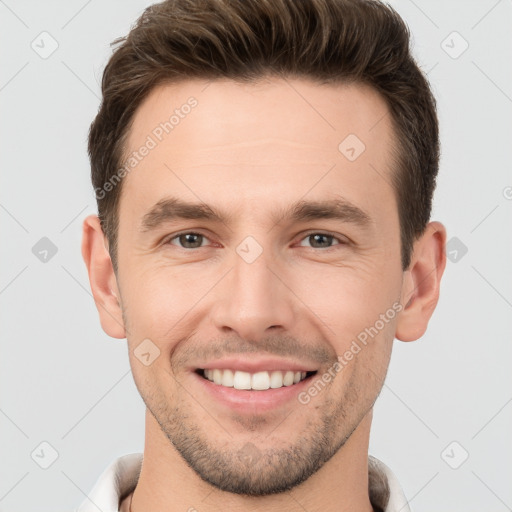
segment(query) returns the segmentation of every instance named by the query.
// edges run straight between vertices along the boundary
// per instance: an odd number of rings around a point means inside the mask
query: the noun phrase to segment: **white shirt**
[[[123,456],[114,461],[102,474],[87,498],[75,512],[115,512],[119,512],[120,501],[135,489],[141,469],[143,454],[136,453]],[[398,481],[390,469],[376,458],[369,456],[369,486],[370,500],[375,510],[385,512],[411,512],[409,506]]]

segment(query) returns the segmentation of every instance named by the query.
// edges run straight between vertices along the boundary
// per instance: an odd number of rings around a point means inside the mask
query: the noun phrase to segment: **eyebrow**
[[[319,219],[332,219],[350,223],[360,227],[365,228],[373,223],[372,218],[367,213],[357,206],[343,198],[318,201],[310,201],[300,200],[288,207],[278,209],[271,214],[271,220],[277,224],[283,220],[288,219],[294,222],[309,221]],[[141,226],[142,232],[155,230],[163,224],[175,220],[202,220],[228,224],[232,222],[236,215],[232,213],[221,213],[205,203],[191,203],[175,197],[167,197],[159,201],[143,216]]]

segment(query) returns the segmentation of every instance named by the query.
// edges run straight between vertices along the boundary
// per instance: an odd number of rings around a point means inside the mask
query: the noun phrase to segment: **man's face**
[[[229,81],[187,82],[156,88],[137,111],[127,143],[126,156],[144,145],[154,146],[124,180],[119,212],[118,255],[118,283],[134,378],[147,407],[170,442],[203,479],[226,491],[258,495],[283,491],[308,478],[338,451],[370,411],[383,383],[395,333],[396,313],[402,282],[398,210],[391,183],[393,134],[385,102],[370,88],[360,85],[319,86],[306,81],[272,79],[248,86]],[[168,135],[160,126],[192,96],[198,104],[180,110]],[[292,385],[289,372],[303,379]],[[236,389],[250,386],[269,389]]]

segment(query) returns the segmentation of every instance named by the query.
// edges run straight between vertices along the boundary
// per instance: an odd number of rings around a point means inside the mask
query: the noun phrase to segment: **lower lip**
[[[235,411],[249,413],[258,413],[270,411],[280,407],[294,400],[300,404],[298,397],[299,393],[310,385],[310,381],[315,375],[310,376],[296,384],[279,388],[270,388],[266,390],[241,390],[216,384],[201,376],[194,372],[195,377],[206,392],[217,401]]]

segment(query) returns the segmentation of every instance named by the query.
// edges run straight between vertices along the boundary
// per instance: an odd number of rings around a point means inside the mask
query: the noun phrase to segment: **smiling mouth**
[[[239,390],[262,390],[275,389],[292,386],[316,374],[316,371],[303,372],[297,371],[261,371],[254,373],[242,371],[226,369],[197,369],[196,373],[213,383],[223,387],[232,388]]]

